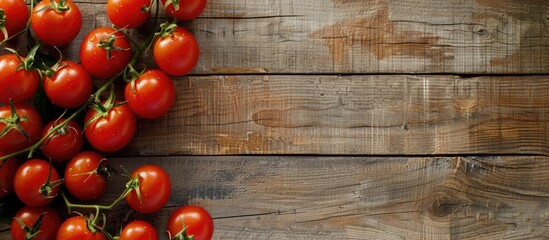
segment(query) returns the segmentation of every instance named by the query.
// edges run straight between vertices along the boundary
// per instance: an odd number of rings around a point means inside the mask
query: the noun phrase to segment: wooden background
[[[109,158],[115,166],[123,165],[130,170],[144,163],[154,163],[165,167],[172,176],[173,192],[167,207],[158,214],[135,216],[155,222],[162,232],[170,212],[182,204],[196,204],[205,207],[215,219],[214,239],[549,239],[549,3],[545,0],[320,0],[260,0],[248,1],[210,0],[205,11],[197,20],[179,23],[193,32],[201,45],[201,59],[191,75],[176,79],[177,101],[169,115],[156,121],[140,121],[138,133],[129,147]],[[62,51],[76,61],[80,40],[90,29],[108,24],[103,0],[77,1],[84,15],[83,29],[77,40]],[[113,199],[123,188],[123,178],[116,179],[104,200]],[[133,34],[140,36],[150,30],[150,25]],[[123,214],[128,207],[121,206],[114,214]],[[0,235],[8,237],[5,227]]]

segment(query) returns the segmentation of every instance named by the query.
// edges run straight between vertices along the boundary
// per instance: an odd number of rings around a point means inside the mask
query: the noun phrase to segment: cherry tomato
[[[150,15],[150,10],[151,0],[108,0],[107,3],[106,8],[109,19],[114,25],[120,28],[136,28],[146,22]]]
[[[133,89],[131,83],[127,83],[125,89],[125,98],[129,106],[137,116],[148,119],[152,119],[160,117],[166,114],[170,109],[175,99],[175,88],[172,79],[163,72],[158,70],[148,70],[134,81]]]
[[[53,104],[65,108],[73,108],[78,107],[84,104],[92,94],[93,86],[93,82],[91,77],[87,71],[79,64],[72,61],[64,61],[60,63],[61,68],[57,70],[55,74],[51,77],[46,77],[44,81],[44,90],[47,96]]]
[[[148,222],[140,220],[136,220],[127,224],[123,229],[120,235],[120,240],[158,240],[159,238],[156,228]]]
[[[163,4],[167,13],[172,17],[179,20],[190,20],[194,19],[200,15],[203,11],[206,5],[207,0],[179,0],[179,9],[175,11],[175,8],[173,4],[166,5],[167,0],[162,0],[162,4]]]
[[[84,130],[86,138],[91,145],[98,150],[104,152],[112,152],[120,150],[130,142],[134,135],[136,127],[136,120],[135,116],[129,107],[125,104],[117,102],[115,106],[110,109],[105,117],[101,117],[95,120],[90,122],[88,126]],[[96,114],[98,114],[96,110],[90,109],[85,116],[85,122],[89,122]]]
[[[155,41],[153,49],[153,54],[155,61],[160,69],[168,74],[175,76],[180,76],[188,73],[194,68],[198,61],[200,51],[198,43],[192,34],[188,31],[181,27],[177,27],[171,35],[159,38]]]
[[[45,213],[38,229],[38,233],[32,240],[54,240],[56,236],[57,231],[61,224],[62,220],[59,214],[56,210],[49,206],[43,207],[33,207],[27,206],[20,209],[16,214],[11,223],[11,234],[13,240],[26,240],[26,233],[23,228],[17,220],[17,219],[21,220],[24,225],[32,229],[32,228],[42,213]]]
[[[37,207],[41,207],[50,203],[57,194],[59,189],[59,186],[52,187],[49,196],[45,196],[46,193],[42,193],[41,188],[46,182],[51,168],[51,174],[50,183],[59,180],[59,176],[55,168],[51,167],[49,163],[41,159],[31,159],[24,162],[17,170],[14,180],[14,188],[17,196],[22,202],[30,206]]]
[[[0,57],[0,103],[8,104],[10,98],[15,103],[20,103],[27,102],[33,98],[39,86],[39,76],[36,70],[28,71],[22,69],[16,70],[22,64],[15,54],[6,54],[1,56]],[[26,58],[21,57],[23,61]]]
[[[67,125],[58,130],[47,138],[43,143],[40,149],[43,154],[47,157],[53,161],[66,161],[78,153],[82,148],[84,144],[84,138],[83,134],[82,129],[77,123],[73,121],[69,121]],[[67,119],[61,118],[58,119],[54,120],[45,125],[41,136],[44,137],[52,129]]]
[[[53,4],[48,0],[41,1],[35,6],[31,15],[31,26],[38,38],[43,42],[50,45],[57,46],[66,45],[76,37],[80,31],[82,22],[81,12],[75,3],[70,0],[55,0],[55,4]]]
[[[167,230],[170,236],[170,239],[172,239],[178,234],[186,227],[186,232],[188,236],[194,236],[194,240],[208,240],[212,239],[214,228],[213,221],[211,216],[206,210],[201,207],[197,206],[190,205],[188,206],[184,206],[179,208],[172,213],[168,221]]]
[[[88,201],[93,201],[99,199],[104,193],[106,189],[107,179],[104,172],[107,168],[107,159],[98,153],[91,151],[85,151],[80,153],[79,153],[70,160],[65,168],[64,179],[65,186],[73,196],[81,200]]]
[[[168,200],[171,193],[171,183],[169,175],[160,167],[155,165],[143,165],[134,170],[131,174],[132,177],[139,179],[139,184],[138,188],[141,195],[141,202],[139,199],[135,189],[133,190],[125,197],[126,201],[131,208],[138,212],[145,213],[152,213],[160,210]]]
[[[3,11],[3,13],[0,13],[0,19],[5,16],[5,22],[2,26],[6,28],[9,38],[10,37],[24,30],[26,25],[29,18],[29,11],[27,6],[24,0],[2,0],[0,3],[0,7]],[[0,41],[3,41],[5,38],[4,34],[0,34]]]
[[[81,216],[76,216],[69,218],[62,223],[57,233],[56,239],[59,240],[106,240],[106,237],[101,231],[97,230],[93,232],[88,228],[86,219]]]
[[[2,162],[0,162],[0,199],[1,199],[10,194],[13,192],[13,183],[15,174],[19,166],[18,162],[13,158],[8,158],[10,159],[5,160]],[[0,154],[1,157],[4,154]]]
[[[42,120],[37,110],[33,107],[27,105],[15,104],[15,108],[20,121],[19,124],[25,132],[29,138],[28,139],[20,132],[15,128],[11,128],[5,135],[0,137],[0,152],[5,153],[12,153],[26,148],[37,142],[40,137],[42,129]],[[9,105],[0,106],[0,120],[14,122],[12,121],[17,119],[11,119],[11,110]],[[10,125],[0,121],[0,132]]]
[[[83,67],[94,77],[101,79],[108,79],[123,71],[131,60],[132,52],[130,43],[121,32],[109,27],[101,27],[91,31],[83,40],[80,49],[80,60]],[[111,49],[108,52],[107,49]]]

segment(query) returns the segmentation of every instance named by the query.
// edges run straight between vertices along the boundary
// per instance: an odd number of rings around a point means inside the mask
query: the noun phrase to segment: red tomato
[[[76,37],[80,31],[82,22],[81,12],[75,3],[70,0],[63,0],[65,1],[55,0],[55,4],[53,4],[47,0],[41,1],[35,6],[31,15],[31,26],[38,38],[43,42],[50,45],[57,46],[66,45]],[[60,2],[64,2],[64,4],[60,4]]]
[[[103,27],[92,30],[83,40],[80,49],[80,60],[83,67],[94,77],[101,79],[108,79],[123,71],[131,60],[132,52],[130,43],[121,32],[109,27]],[[112,45],[110,46],[109,40],[111,41]]]
[[[175,99],[175,88],[172,79],[163,72],[158,70],[148,70],[134,81],[134,87],[132,90],[132,84],[127,82],[125,89],[125,98],[129,106],[137,116],[148,119],[152,119],[160,117],[166,114],[170,109]]]
[[[115,106],[110,109],[105,117],[101,117],[89,123],[89,125],[84,130],[86,138],[91,145],[98,150],[104,152],[112,152],[120,150],[130,142],[134,135],[136,127],[136,120],[135,116],[127,104],[122,104],[117,101],[118,106]],[[94,110],[90,108],[85,117],[85,122],[88,122],[98,113]]]
[[[56,170],[52,166],[50,169],[50,164],[44,160],[40,159],[31,159],[24,162],[17,170],[14,180],[14,187],[16,194],[21,201],[29,206],[38,207],[44,206],[50,203],[57,194],[60,186],[52,187],[50,196],[43,196],[46,194],[41,192],[42,187],[46,182],[51,168],[51,174],[50,183],[59,180],[59,176]]]
[[[156,228],[148,222],[140,220],[136,220],[127,224],[123,229],[120,235],[120,240],[158,240],[159,238]]]
[[[142,213],[152,213],[160,210],[166,203],[171,193],[171,183],[169,175],[160,167],[155,165],[143,165],[134,170],[131,174],[131,176],[139,180],[139,184],[138,188],[141,195],[141,202],[139,199],[136,190],[132,190],[125,198],[129,206],[136,211]]]
[[[27,102],[33,98],[39,86],[39,76],[36,70],[27,71],[23,69],[17,70],[17,68],[22,64],[15,54],[7,54],[0,56],[0,103],[8,104],[10,98],[15,103],[20,103]]]
[[[188,236],[194,236],[194,240],[208,240],[212,239],[214,228],[213,221],[211,215],[204,209],[202,207],[189,205],[190,206],[184,206],[179,208],[173,212],[168,221],[167,230],[170,236],[170,239],[172,239],[178,234],[182,232],[186,226],[186,232]]]
[[[3,15],[5,18],[5,22],[2,26],[6,28],[9,38],[10,37],[24,30],[26,26],[27,22],[29,18],[29,11],[27,6],[24,0],[2,0],[0,3],[0,8],[3,10],[3,14],[0,13],[0,19]],[[0,34],[0,41],[3,41],[5,38],[4,34]]]
[[[120,28],[136,28],[146,22],[150,15],[150,10],[151,0],[108,0],[107,3],[106,8],[109,19],[114,25]]]
[[[101,172],[107,168],[107,159],[98,153],[91,151],[87,151],[76,154],[68,163],[65,169],[64,180],[65,185],[71,194],[78,199],[86,201],[93,201],[99,199],[104,193],[106,189],[107,177]]]
[[[48,98],[56,105],[65,108],[73,108],[81,106],[88,100],[92,93],[93,87],[93,82],[91,77],[85,69],[81,65],[71,61],[62,61],[60,67],[52,77],[46,77],[44,81],[44,90]]]
[[[7,153],[12,153],[26,148],[37,142],[40,137],[42,129],[42,120],[37,110],[31,106],[19,104],[15,104],[16,112],[20,119],[19,124],[29,137],[28,139],[15,128],[11,128],[4,136],[0,137],[0,152]],[[11,124],[4,123],[7,121],[16,125],[17,119],[11,119],[11,110],[9,105],[0,106],[0,117],[4,122],[0,121],[0,133]]]
[[[162,4],[164,5],[165,10],[170,16],[179,20],[191,20],[199,16],[203,11],[206,5],[207,0],[180,0],[178,4],[179,4],[179,9],[175,10],[173,3],[169,3],[167,7],[166,4],[167,0],[162,0]],[[170,1],[171,1],[175,2],[175,0]]]
[[[59,228],[56,238],[58,240],[107,240],[106,236],[100,231],[96,230],[95,232],[91,232],[87,225],[87,221],[81,216],[74,216],[64,221]]]
[[[164,37],[159,37],[155,42],[153,49],[153,54],[155,61],[160,69],[168,74],[175,76],[180,76],[188,73],[194,68],[198,61],[200,51],[198,43],[191,33],[183,28],[177,27],[172,34]]]
[[[10,159],[5,160],[2,162],[0,162],[0,199],[1,199],[10,194],[13,192],[13,183],[15,174],[19,166],[18,162],[13,158],[8,158]],[[4,154],[0,154],[1,157]]]
[[[22,221],[27,228],[32,228],[42,213],[45,213],[38,229],[38,233],[32,240],[54,240],[58,229],[61,224],[62,220],[59,214],[56,210],[49,206],[45,207],[33,207],[27,206],[20,209],[16,214],[11,223],[11,234],[13,240],[26,240],[26,234],[23,228],[17,220],[18,219]]]
[[[69,121],[68,124],[49,136],[49,138],[44,141],[40,149],[43,154],[47,157],[53,161],[64,161],[68,160],[79,152],[82,148],[84,144],[84,138],[83,134],[82,129],[77,123],[73,121]],[[43,137],[52,129],[56,126],[65,121],[67,119],[62,118],[55,120],[48,123],[44,128],[41,136]]]

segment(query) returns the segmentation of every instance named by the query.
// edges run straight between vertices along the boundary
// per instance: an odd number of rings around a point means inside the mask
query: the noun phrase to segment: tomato
[[[163,72],[158,70],[148,70],[134,81],[133,89],[132,87],[132,83],[127,83],[124,92],[126,101],[132,110],[137,116],[148,119],[152,119],[160,117],[166,114],[170,109],[175,99],[175,88],[172,79]]]
[[[81,200],[88,201],[93,201],[99,199],[104,193],[106,189],[107,179],[105,172],[107,168],[107,159],[98,153],[91,151],[86,151],[79,153],[70,160],[65,168],[64,179],[65,185],[70,193],[75,197]]]
[[[167,230],[170,236],[170,239],[172,239],[178,234],[186,227],[186,234],[189,236],[194,236],[194,240],[208,240],[212,239],[214,228],[213,221],[211,215],[203,208],[198,206],[188,205],[179,208],[172,213],[168,221]]]
[[[87,221],[84,217],[80,216],[75,216],[70,218],[69,218],[62,223],[57,233],[56,239],[59,240],[106,240],[107,238],[101,231],[97,230],[93,233],[87,226]]]
[[[0,27],[4,27],[7,31],[9,37],[10,37],[24,30],[26,26],[27,22],[29,18],[29,11],[27,6],[24,0],[2,0],[0,3],[0,9],[4,12],[0,12],[0,19],[4,19],[4,23],[0,25]],[[4,34],[0,34],[0,41],[3,41],[5,38]]]
[[[62,220],[59,214],[56,210],[49,206],[45,207],[33,207],[27,206],[20,209],[16,214],[11,223],[11,234],[13,240],[26,240],[26,234],[23,228],[17,219],[21,220],[24,225],[32,229],[36,223],[42,213],[44,213],[44,215],[38,229],[37,234],[32,240],[54,240],[56,236],[57,231],[61,224]]]
[[[92,93],[93,87],[93,82],[91,77],[87,71],[78,63],[71,61],[64,61],[60,63],[61,68],[57,70],[53,76],[44,78],[44,90],[48,98],[53,104],[65,108],[73,108],[81,106],[88,100]]]
[[[89,122],[89,125],[85,127],[85,137],[92,146],[98,150],[104,152],[112,152],[120,150],[130,142],[134,135],[136,127],[136,120],[135,116],[128,105],[117,102],[115,106],[108,111],[105,117],[101,117],[90,122],[91,119],[97,114],[100,114],[95,110],[90,108],[85,117],[85,122]]]
[[[171,34],[163,37],[161,36],[155,41],[153,49],[153,54],[155,61],[160,69],[168,74],[175,76],[180,76],[188,73],[194,68],[198,61],[200,51],[198,43],[192,34],[188,31],[181,27],[177,27]]]
[[[169,175],[160,167],[155,165],[143,165],[134,170],[131,174],[131,176],[139,180],[138,190],[140,191],[141,201],[138,197],[136,189],[133,190],[125,197],[126,201],[131,208],[138,212],[145,213],[152,213],[160,210],[168,200],[171,193],[171,183]]]
[[[131,60],[132,52],[130,43],[121,32],[109,27],[101,27],[91,31],[83,40],[80,49],[80,60],[83,67],[94,77],[101,79],[108,79],[123,71]]]
[[[33,107],[27,105],[15,104],[16,113],[19,117],[19,121],[16,117],[12,118],[11,110],[9,105],[0,106],[0,132],[4,131],[7,128],[11,128],[6,134],[0,137],[0,152],[8,154],[27,148],[38,141],[40,137],[42,129],[42,120],[37,110]],[[20,132],[16,129],[15,125],[19,125],[25,132],[29,138],[28,139]]]
[[[38,38],[43,42],[50,45],[57,46],[66,45],[76,37],[80,31],[82,22],[81,12],[75,3],[70,0],[55,0],[55,4],[47,0],[41,1],[35,6],[31,15],[31,26]]]
[[[13,183],[15,174],[19,166],[18,162],[13,158],[8,158],[10,159],[5,160],[2,162],[0,162],[0,199],[1,199],[10,194],[13,192]],[[0,154],[1,157],[4,154]]]
[[[53,161],[64,161],[68,160],[79,152],[82,148],[84,144],[84,138],[83,134],[82,129],[77,123],[73,121],[69,121],[67,125],[58,130],[47,138],[43,143],[40,149],[43,154],[47,157]],[[41,136],[43,137],[52,129],[67,119],[59,118],[48,123],[44,128]]]
[[[136,28],[146,22],[146,21],[150,16],[150,10],[151,0],[108,0],[107,3],[106,8],[109,19],[114,25],[120,28]]]
[[[159,238],[156,228],[148,222],[140,220],[136,220],[127,224],[123,229],[120,235],[120,240],[158,240]]]
[[[15,54],[6,54],[1,56],[0,57],[0,103],[8,104],[10,98],[15,103],[20,103],[27,102],[33,98],[39,86],[39,76],[36,70],[27,71],[23,69],[16,70],[22,64]],[[23,61],[26,58],[21,57]]]
[[[51,167],[49,163],[41,159],[31,159],[24,162],[17,170],[14,180],[14,187],[16,194],[21,201],[29,206],[40,207],[49,204],[57,194],[60,186],[51,187],[51,192],[48,197],[46,192],[41,192],[41,188],[46,183],[51,168],[51,174],[50,183],[59,180],[59,176],[55,168]]]
[[[199,16],[203,11],[206,5],[207,0],[179,0],[179,7],[177,11],[172,3],[168,3],[167,7],[166,4],[167,0],[162,0],[162,4],[164,5],[165,10],[170,16],[179,20],[191,20]],[[170,2],[175,2],[175,0],[171,0]]]

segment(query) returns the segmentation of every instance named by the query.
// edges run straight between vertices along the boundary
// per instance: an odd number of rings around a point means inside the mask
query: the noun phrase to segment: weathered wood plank
[[[248,1],[210,0],[203,15],[198,19],[182,24],[195,34],[201,46],[201,57],[194,74],[261,73],[401,73],[407,72],[434,73],[549,73],[549,14],[549,4],[544,0],[391,0],[357,1],[340,0],[324,1],[264,0]],[[79,40],[94,27],[108,25],[104,7],[105,0],[77,1],[84,14],[84,24],[78,40],[68,46],[67,56],[77,60]]]
[[[300,75],[286,76],[246,76],[211,76],[187,77],[176,80],[177,98],[175,105],[167,116],[153,121],[141,120],[135,138],[123,153],[127,155],[236,154],[471,154],[549,154],[549,79],[545,76],[513,77],[484,77],[466,78],[430,75],[420,76],[306,76]]]

